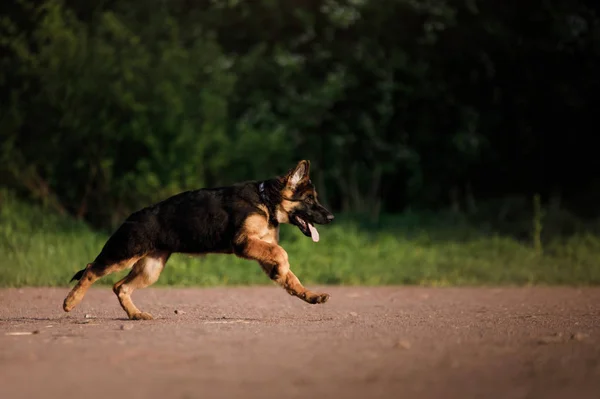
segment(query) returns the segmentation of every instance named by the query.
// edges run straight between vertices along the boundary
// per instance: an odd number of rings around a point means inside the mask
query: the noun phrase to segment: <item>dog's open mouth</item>
[[[298,216],[294,216],[298,226],[302,232],[304,234],[309,237],[311,237],[314,242],[318,242],[319,240],[319,234],[316,228],[310,223],[306,221]]]

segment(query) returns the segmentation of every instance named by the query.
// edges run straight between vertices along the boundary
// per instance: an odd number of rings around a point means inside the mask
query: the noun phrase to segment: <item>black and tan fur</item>
[[[311,304],[325,303],[329,298],[328,294],[308,291],[291,270],[287,253],[279,244],[279,223],[293,223],[307,236],[312,236],[308,224],[328,224],[334,216],[318,202],[316,190],[309,177],[310,161],[302,161],[284,176],[262,181],[243,182],[231,186],[183,192],[131,214],[108,240],[95,260],[73,276],[72,280],[79,280],[64,301],[63,308],[67,313],[80,303],[89,287],[98,279],[111,273],[131,268],[131,272],[114,285],[113,289],[122,307],[131,320],[152,319],[151,315],[138,309],[132,301],[131,294],[136,289],[143,288],[155,283],[172,253],[203,254],[211,253],[234,254],[239,257],[257,261],[268,276],[284,288],[289,293]]]

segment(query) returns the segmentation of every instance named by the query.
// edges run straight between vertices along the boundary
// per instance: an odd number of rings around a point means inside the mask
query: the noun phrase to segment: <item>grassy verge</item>
[[[415,215],[402,215],[384,220],[385,224],[375,228],[359,227],[358,223],[338,217],[332,225],[320,227],[321,241],[315,244],[292,226],[283,226],[281,235],[283,247],[288,251],[293,269],[303,282],[309,284],[380,285],[403,284],[436,285],[569,284],[584,285],[600,283],[600,238],[593,235],[580,235],[545,244],[541,254],[529,245],[508,237],[482,233],[474,228],[456,223],[431,222]],[[66,286],[73,273],[82,268],[96,256],[108,235],[93,231],[83,223],[49,213],[39,207],[23,204],[4,192],[0,213],[0,286]],[[256,263],[227,255],[210,255],[204,258],[196,258],[177,254],[172,256],[157,285],[200,286],[262,284],[270,283]],[[122,276],[125,272],[103,278],[99,284],[111,284]]]

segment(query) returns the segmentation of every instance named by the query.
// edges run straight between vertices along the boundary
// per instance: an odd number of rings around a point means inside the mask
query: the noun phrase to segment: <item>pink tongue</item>
[[[319,234],[317,230],[312,224],[308,223],[307,224],[311,233],[311,237],[314,242],[318,242],[319,240]]]

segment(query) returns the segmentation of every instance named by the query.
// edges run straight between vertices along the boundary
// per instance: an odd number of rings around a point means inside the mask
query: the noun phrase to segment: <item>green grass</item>
[[[544,244],[542,254],[531,246],[509,237],[484,233],[463,223],[450,221],[435,215],[406,214],[386,218],[377,226],[370,226],[338,216],[334,223],[320,228],[321,241],[315,244],[292,226],[283,226],[281,234],[283,247],[288,251],[292,268],[305,284],[381,285],[407,284],[445,286],[452,285],[558,284],[587,285],[600,283],[600,237],[582,234]],[[108,236],[106,233],[95,232],[82,222],[58,216],[39,207],[17,201],[10,193],[2,192],[0,210],[0,287],[34,286],[66,286],[73,274],[95,258]],[[209,255],[203,259],[176,254],[170,259],[157,285],[200,286],[271,284],[256,263],[229,255]],[[99,284],[111,284],[127,272],[102,278]]]

